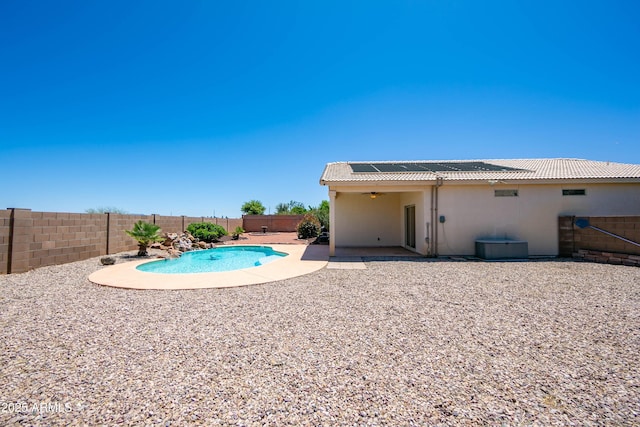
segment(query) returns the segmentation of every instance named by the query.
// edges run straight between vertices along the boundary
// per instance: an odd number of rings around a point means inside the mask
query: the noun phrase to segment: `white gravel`
[[[561,261],[523,262],[367,261],[365,270],[324,269],[309,275],[264,285],[241,288],[186,291],[138,291],[101,287],[87,282],[87,275],[101,267],[97,259],[38,269],[29,273],[0,276],[0,425],[257,425],[640,425],[640,268]]]

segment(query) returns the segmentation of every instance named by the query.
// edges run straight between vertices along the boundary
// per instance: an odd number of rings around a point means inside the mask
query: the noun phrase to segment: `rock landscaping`
[[[0,276],[0,425],[14,426],[119,425],[230,425],[239,426],[326,425],[416,426],[429,425],[640,425],[640,268],[570,261],[509,262],[379,261],[365,259],[365,270],[324,269],[311,274],[268,284],[241,288],[188,291],[133,291],[93,285],[85,278],[101,266],[98,257],[84,261],[42,268],[22,274]],[[135,258],[134,253],[115,256],[118,264]]]
[[[201,241],[187,232],[181,234],[175,233],[163,233],[164,242],[158,243],[152,243],[148,248],[166,251],[166,253],[155,254],[161,258],[178,258],[182,253],[194,250],[209,249],[215,247],[215,243],[208,243]]]

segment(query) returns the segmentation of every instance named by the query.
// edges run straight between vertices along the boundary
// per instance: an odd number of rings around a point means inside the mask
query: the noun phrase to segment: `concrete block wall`
[[[606,252],[580,249],[573,254],[573,258],[593,262],[631,266],[640,266],[640,255],[636,255]]]
[[[0,274],[19,273],[40,267],[82,260],[102,255],[134,250],[137,249],[137,242],[126,234],[124,230],[130,230],[138,220],[159,224],[162,231],[180,233],[192,222],[215,222],[215,218],[174,216],[142,215],[61,213],[57,212],[33,212],[29,209],[17,209],[11,208],[0,212]],[[232,231],[238,225],[242,224],[242,219],[219,219],[219,224]]]
[[[11,210],[6,210],[4,211],[0,211],[0,274],[7,274],[7,265],[9,258],[9,246],[10,222]]]
[[[89,214],[42,212],[31,212],[32,227],[30,233],[29,266],[45,266],[77,261],[105,254],[107,232],[106,228],[107,216],[103,214]]]
[[[243,222],[243,218],[210,218],[205,220],[222,226],[226,229],[228,233],[232,233],[238,226],[244,229]]]
[[[268,232],[296,232],[297,224],[303,219],[304,215],[243,215],[243,228],[248,232],[262,232],[262,226],[268,226]]]
[[[625,238],[634,242],[640,243],[640,216],[618,216],[596,217],[579,217],[565,216],[559,218],[559,250],[560,256],[570,257],[582,250],[617,254],[640,255],[640,247],[611,236],[592,228],[580,228],[575,225],[576,220],[582,218],[587,219],[590,225]]]
[[[107,253],[110,254],[134,250],[138,248],[137,242],[125,233],[125,230],[131,230],[136,222],[140,220],[147,222],[153,222],[153,215],[139,215],[117,214],[107,214],[109,223],[108,236],[108,242]]]
[[[207,218],[199,217],[189,217],[185,216],[184,219],[184,225],[182,229],[181,230],[185,232],[190,223],[198,223],[205,222],[204,219],[207,222],[212,222],[214,221],[207,220],[205,219]]]
[[[183,223],[183,217],[179,216],[163,216],[155,214],[153,217],[153,222],[160,227],[161,233],[168,232],[175,232],[182,231]]]
[[[577,251],[574,240],[575,234],[575,228],[577,228],[574,223],[575,217],[571,216],[563,216],[558,218],[559,236],[559,256],[564,257],[571,257],[574,252]]]
[[[30,251],[32,236],[33,219],[31,217],[31,209],[12,209],[10,219],[9,242],[9,256],[7,264],[7,272],[29,271],[30,262]]]

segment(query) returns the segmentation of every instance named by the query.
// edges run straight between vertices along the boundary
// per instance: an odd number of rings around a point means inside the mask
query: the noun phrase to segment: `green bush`
[[[326,231],[329,231],[329,213],[328,211],[318,210],[319,211],[314,211],[314,212],[318,219],[321,225],[321,227],[324,227]]]
[[[320,232],[320,223],[315,215],[307,212],[304,216],[301,222],[297,226],[298,238],[302,239],[306,239],[313,238],[318,236]]]
[[[322,227],[324,227],[325,231],[329,231],[330,225],[330,206],[328,200],[323,200],[318,207],[311,209],[310,212],[316,215]]]
[[[213,242],[218,241],[220,237],[228,234],[225,228],[220,225],[215,224],[207,222],[203,222],[201,223],[192,223],[187,227],[187,231],[194,237],[202,241],[207,242]]]

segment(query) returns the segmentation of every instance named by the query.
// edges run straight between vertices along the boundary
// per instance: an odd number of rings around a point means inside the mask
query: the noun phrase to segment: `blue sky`
[[[640,163],[640,3],[635,1],[322,1],[56,1],[25,0],[0,2],[0,159],[3,171],[0,207],[22,207],[40,211],[79,212],[108,205],[134,213],[238,217],[242,203],[256,198],[273,211],[277,203],[295,200],[312,206],[327,198],[327,189],[317,183],[326,162],[356,160],[423,160],[562,157]]]

